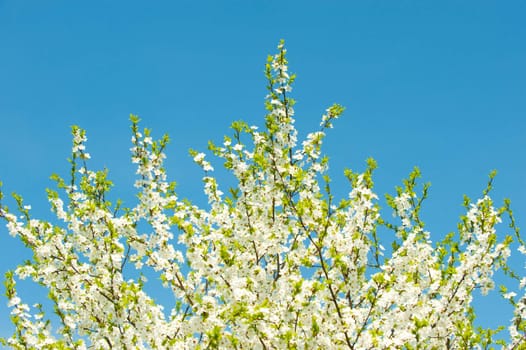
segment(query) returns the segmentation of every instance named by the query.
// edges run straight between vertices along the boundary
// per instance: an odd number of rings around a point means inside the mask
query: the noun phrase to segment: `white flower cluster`
[[[485,292],[493,287],[493,272],[507,264],[510,240],[499,241],[495,229],[504,211],[495,209],[488,195],[471,205],[455,239],[449,236],[435,246],[418,218],[419,198],[408,184],[392,201],[391,206],[403,225],[399,228],[382,220],[372,181],[373,162],[364,173],[346,173],[353,187],[347,197],[336,204],[326,174],[328,163],[320,151],[325,131],[312,132],[298,146],[290,91],[293,78],[288,72],[283,44],[267,65],[269,84],[267,127],[264,132],[237,122],[233,127],[237,134],[211,149],[239,181],[237,187],[226,196],[210,173],[213,169],[203,153],[192,152],[194,161],[206,172],[202,182],[210,205],[206,210],[178,198],[163,169],[165,138],[155,142],[148,131],[138,132],[138,119],[132,115],[132,160],[137,166],[138,205],[120,210],[108,202],[105,196],[111,185],[104,171],[94,172],[84,166],[78,171],[80,178],[72,186],[59,182],[67,191],[67,203],[50,190],[49,201],[61,224],[29,219],[28,209],[19,201],[22,217],[17,217],[2,207],[0,213],[12,235],[20,237],[34,252],[34,258],[7,275],[7,295],[16,332],[3,342],[13,348],[102,349],[343,349],[468,349],[490,344],[492,331],[479,330],[473,325],[472,294],[476,288]],[[61,325],[53,331],[39,305],[35,316],[16,294],[15,278],[30,278],[47,288]],[[144,290],[145,278],[128,274],[131,267],[139,271],[148,268],[158,272],[163,286],[173,292],[174,305],[160,305]],[[526,326],[526,305],[524,296],[515,306],[510,349],[523,343]],[[85,132],[75,127],[73,153],[85,161]],[[390,253],[379,243],[383,227],[394,228],[396,235]],[[330,121],[338,117],[344,109],[335,104],[322,119],[322,127],[331,128]],[[239,133],[246,133],[253,140],[253,148],[242,143]],[[507,292],[504,296],[513,303],[517,293]]]

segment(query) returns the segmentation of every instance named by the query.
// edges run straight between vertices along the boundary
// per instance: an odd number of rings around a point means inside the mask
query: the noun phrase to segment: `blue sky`
[[[0,0],[0,177],[6,193],[18,191],[33,208],[34,216],[51,219],[44,188],[54,186],[48,177],[53,173],[67,174],[71,124],[86,128],[93,167],[109,167],[116,197],[130,198],[134,170],[129,161],[129,113],[138,114],[157,137],[167,132],[173,140],[167,151],[169,177],[178,183],[179,195],[203,203],[199,172],[187,153],[189,147],[205,151],[208,140],[220,141],[233,120],[242,119],[250,124],[263,125],[265,86],[263,72],[266,55],[274,52],[279,39],[286,39],[291,70],[298,74],[294,94],[297,101],[296,116],[300,136],[317,127],[322,111],[334,102],[347,106],[345,115],[328,134],[325,150],[330,157],[335,192],[342,198],[349,189],[342,174],[344,167],[363,170],[365,159],[372,156],[379,162],[376,178],[378,194],[390,193],[416,164],[421,168],[424,181],[431,181],[430,198],[422,214],[435,240],[455,229],[464,193],[475,199],[485,186],[490,169],[498,169],[493,196],[498,201],[510,197],[519,227],[526,227],[526,25],[526,3],[522,1],[279,1],[271,0],[249,1],[28,1]],[[0,271],[14,268],[30,255],[1,225],[0,230]],[[510,310],[492,299],[477,302],[481,325],[507,324]],[[0,329],[5,329],[9,315],[4,301],[0,303]],[[27,294],[40,293],[29,283]],[[514,260],[515,268],[522,268],[525,261]],[[505,225],[500,226],[503,233],[508,232]]]

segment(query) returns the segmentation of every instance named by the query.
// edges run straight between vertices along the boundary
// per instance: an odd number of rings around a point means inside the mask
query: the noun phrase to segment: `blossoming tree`
[[[203,182],[208,201],[206,209],[179,199],[162,166],[168,137],[153,141],[148,130],[140,131],[137,117],[132,116],[132,162],[137,164],[137,205],[126,209],[105,199],[111,185],[105,171],[90,170],[85,131],[74,126],[70,180],[55,176],[60,193],[48,190],[49,202],[58,220],[49,222],[33,219],[21,196],[14,195],[21,215],[14,215],[5,205],[0,207],[0,217],[4,219],[11,235],[19,237],[33,252],[33,258],[6,275],[6,291],[15,333],[1,342],[16,349],[187,349],[328,349],[332,348],[367,349],[455,349],[484,348],[496,343],[494,330],[475,327],[471,296],[476,288],[485,292],[494,287],[493,274],[499,268],[518,281],[521,290],[526,282],[506,264],[513,240],[523,254],[525,247],[515,227],[508,202],[496,209],[489,196],[493,173],[481,199],[471,203],[466,199],[467,214],[463,216],[456,232],[433,244],[418,214],[429,186],[417,186],[418,170],[413,171],[394,195],[385,199],[397,218],[382,218],[373,185],[374,160],[368,160],[365,172],[344,171],[351,187],[347,197],[336,203],[326,174],[328,162],[320,150],[326,131],[343,112],[343,106],[333,104],[321,118],[320,129],[299,142],[294,125],[294,101],[290,96],[294,75],[289,74],[283,42],[279,45],[277,54],[269,57],[266,66],[268,85],[265,126],[261,131],[242,122],[233,123],[233,137],[225,137],[222,145],[210,145],[210,150],[237,179],[237,186],[223,192],[204,153],[190,152],[204,172]],[[41,305],[30,307],[18,297],[15,280],[29,277],[47,289],[59,323],[49,322]],[[526,325],[526,298],[502,289],[502,293],[514,306],[507,347],[513,349],[524,348]],[[144,291],[145,279],[126,271],[153,268],[176,299],[175,305],[159,305]],[[511,236],[497,235],[495,227],[507,213],[511,217]]]

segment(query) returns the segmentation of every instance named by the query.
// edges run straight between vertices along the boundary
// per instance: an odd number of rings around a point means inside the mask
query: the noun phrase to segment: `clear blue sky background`
[[[335,101],[347,107],[346,114],[329,134],[325,149],[330,158],[335,192],[342,198],[349,189],[342,175],[343,168],[363,169],[364,160],[372,155],[380,164],[376,175],[378,194],[389,193],[416,164],[422,169],[424,180],[432,182],[429,200],[423,214],[435,241],[456,228],[463,194],[476,198],[481,193],[491,169],[499,170],[493,195],[497,201],[510,197],[519,226],[526,227],[526,24],[526,2],[520,1],[172,1],[30,1],[0,0],[0,176],[6,193],[18,191],[32,207],[35,217],[51,218],[44,189],[53,185],[48,176],[54,172],[67,175],[71,125],[76,124],[88,130],[88,148],[95,168],[107,166],[115,183],[114,196],[130,199],[134,170],[129,161],[129,112],[141,115],[143,125],[152,128],[156,137],[168,132],[173,141],[167,151],[169,177],[177,182],[180,195],[203,203],[199,171],[186,153],[189,147],[205,150],[208,140],[220,141],[233,120],[242,119],[254,125],[263,125],[265,86],[263,71],[266,55],[274,52],[279,39],[286,39],[292,71],[298,74],[294,96],[297,100],[297,124],[301,135],[316,128],[323,110]],[[0,271],[10,270],[30,255],[18,242],[9,236],[3,224],[0,228]],[[477,302],[481,325],[506,324],[512,313],[494,298]],[[0,303],[0,334],[7,332],[8,313],[5,300]],[[44,295],[29,282],[25,294]],[[513,265],[521,270],[525,262],[518,258]],[[509,232],[504,224],[500,226],[503,233]]]

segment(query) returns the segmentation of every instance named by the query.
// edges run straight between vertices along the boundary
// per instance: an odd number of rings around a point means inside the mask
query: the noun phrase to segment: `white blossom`
[[[486,190],[482,198],[469,204],[456,233],[435,244],[418,215],[422,197],[416,193],[416,172],[387,201],[394,213],[395,224],[384,218],[372,180],[373,162],[361,173],[345,171],[351,185],[347,196],[339,199],[330,191],[327,160],[321,149],[326,132],[344,108],[333,104],[320,119],[322,128],[299,140],[294,124],[294,102],[290,97],[292,75],[289,70],[283,43],[265,67],[269,83],[264,130],[242,124],[243,134],[224,138],[223,147],[210,147],[238,182],[227,191],[210,173],[214,169],[204,153],[192,151],[193,159],[204,171],[203,189],[208,201],[203,207],[179,198],[167,180],[163,140],[153,141],[149,131],[139,132],[137,117],[132,116],[132,163],[136,165],[137,204],[119,209],[105,198],[110,186],[105,171],[92,171],[87,165],[86,132],[73,126],[72,160],[75,176],[71,181],[57,180],[65,193],[48,192],[51,208],[59,220],[49,222],[28,218],[30,207],[18,199],[23,215],[15,216],[2,206],[0,212],[10,234],[21,239],[33,251],[33,258],[6,275],[6,294],[16,332],[4,342],[12,348],[123,349],[288,349],[394,349],[405,348],[438,349],[480,349],[492,331],[476,329],[472,322],[473,290],[487,292],[494,287],[494,273],[500,268],[506,271],[512,237],[498,234],[496,228],[507,208],[495,208]],[[511,274],[517,279],[518,289],[501,293],[515,307],[509,328],[510,349],[523,347],[526,328],[526,279],[523,272]],[[16,280],[30,278],[47,289],[56,314],[51,320],[42,306],[24,304],[16,291]],[[165,287],[174,302],[161,305],[150,292],[155,287]],[[526,254],[519,237],[519,253]],[[252,138],[253,144],[244,143],[245,137]]]

